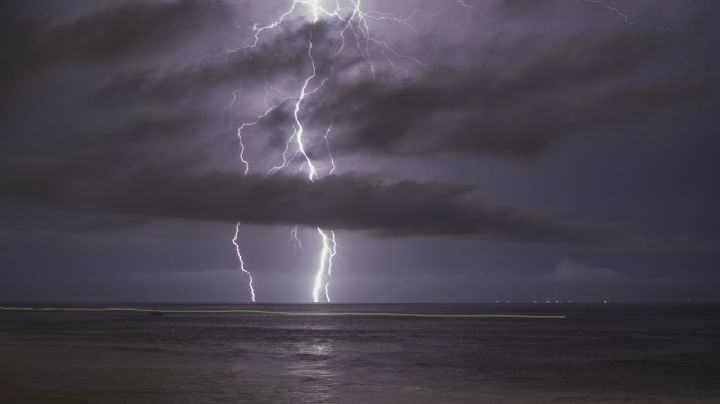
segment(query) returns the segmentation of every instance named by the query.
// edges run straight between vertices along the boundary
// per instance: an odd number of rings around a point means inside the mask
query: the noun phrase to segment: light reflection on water
[[[568,402],[679,402],[697,402],[693,397],[719,396],[720,357],[717,342],[720,338],[720,306],[696,307],[664,307],[642,306],[602,307],[566,306],[561,313],[537,305],[504,307],[505,311],[512,314],[567,314],[567,319],[555,320],[453,318],[288,316],[207,313],[150,315],[139,313],[0,312],[0,402],[111,402],[194,404],[203,403],[365,403],[388,402],[426,403],[515,402],[553,402],[559,397]],[[347,305],[336,310],[357,312],[361,310],[448,313],[495,313],[498,306],[466,305],[395,305],[379,306]],[[54,378],[38,380],[38,374],[52,374]],[[292,307],[271,307],[275,310],[292,310]]]
[[[287,365],[288,374],[295,378],[299,385],[298,395],[292,398],[297,402],[338,402],[337,391],[335,390],[340,374],[332,362],[333,348],[332,343],[326,342],[309,341],[296,344],[295,349],[294,360]]]

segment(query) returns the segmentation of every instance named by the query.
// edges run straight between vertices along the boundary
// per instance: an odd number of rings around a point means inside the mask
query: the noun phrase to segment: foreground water
[[[183,305],[140,307],[164,312],[118,311],[26,311],[0,310],[0,403],[340,403],[627,402],[679,403],[720,402],[720,305],[660,305],[496,304],[490,305]],[[226,312],[222,310],[257,310],[265,312]],[[418,313],[432,316],[403,316]],[[509,317],[485,317],[500,314]]]

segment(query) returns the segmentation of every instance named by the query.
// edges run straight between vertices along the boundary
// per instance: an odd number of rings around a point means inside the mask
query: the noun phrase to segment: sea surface
[[[569,304],[425,304],[219,305],[169,305],[131,306],[152,311],[21,311],[0,309],[0,403],[488,403],[720,403],[720,305],[688,304],[679,305]],[[83,310],[101,306],[80,306]]]

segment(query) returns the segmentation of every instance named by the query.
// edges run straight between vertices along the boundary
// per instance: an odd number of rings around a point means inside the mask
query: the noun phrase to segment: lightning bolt
[[[282,24],[302,8],[309,12],[312,29],[308,35],[306,57],[310,67],[310,72],[302,81],[296,94],[282,97],[280,103],[269,103],[266,89],[265,105],[266,109],[251,120],[242,123],[235,129],[240,148],[239,158],[245,175],[249,173],[250,165],[245,156],[246,147],[243,141],[244,129],[258,125],[284,102],[290,101],[292,106],[292,131],[285,143],[284,149],[281,154],[281,162],[267,171],[269,175],[288,168],[295,158],[299,157],[303,160],[300,170],[304,170],[308,180],[312,183],[320,179],[320,170],[307,151],[307,136],[306,129],[303,125],[303,107],[307,98],[322,90],[327,82],[334,74],[336,60],[346,48],[346,39],[349,33],[353,35],[355,48],[364,59],[373,77],[376,73],[376,65],[372,55],[373,50],[377,51],[392,68],[407,74],[408,70],[400,64],[400,60],[425,66],[419,59],[396,52],[389,42],[374,37],[367,20],[390,21],[412,28],[410,22],[416,14],[416,10],[406,17],[400,18],[390,13],[375,11],[362,11],[361,0],[335,0],[333,8],[327,8],[321,5],[321,0],[293,0],[289,6],[277,19],[264,25],[256,23],[251,27],[252,39],[246,47],[251,53],[258,46],[264,33],[281,29]],[[312,296],[314,302],[326,301],[330,303],[330,282],[333,266],[333,260],[338,250],[338,244],[334,230],[315,227],[321,242],[318,265],[315,272]],[[314,53],[315,42],[313,37],[317,23],[322,18],[337,22],[339,27],[339,45],[332,56],[326,77],[318,77],[318,68]],[[323,170],[329,175],[335,173],[337,167],[331,151],[330,141],[334,120],[333,119],[322,137],[326,148],[328,164]],[[233,241],[242,270],[247,273],[250,279],[249,285],[253,293],[251,275],[245,268],[237,241],[238,223]],[[298,248],[302,248],[297,225],[291,229],[291,235]],[[237,94],[233,92],[233,105]]]
[[[318,228],[318,232],[320,233],[323,240],[323,254],[327,255],[326,261],[327,263],[326,279],[325,282],[324,290],[326,301],[330,302],[329,291],[330,280],[332,273],[332,269],[333,259],[337,253],[337,245],[334,231],[330,230],[330,238],[325,234]]]
[[[318,271],[316,272],[313,293],[313,302],[319,302],[321,290],[324,290],[324,295],[327,302],[330,302],[329,291],[329,281],[332,270],[333,259],[337,252],[337,246],[334,232],[331,230],[327,233],[318,227],[317,230],[322,240],[322,246]]]
[[[248,287],[250,291],[251,300],[254,304],[256,300],[252,274],[246,269],[243,257],[241,253],[238,241],[240,222],[237,221],[232,242],[234,246],[240,270],[246,274],[248,278]],[[245,147],[243,142],[242,131],[247,127],[257,125],[260,121],[263,118],[273,110],[271,110],[258,117],[257,121],[241,124],[237,129],[236,134],[238,138],[240,146],[239,158],[243,166],[243,172],[245,176],[249,173],[249,162],[244,158]],[[242,91],[243,84],[242,81],[240,87],[232,92],[232,99],[230,103],[225,109],[230,113],[238,100],[238,96]],[[268,104],[266,96],[266,107]]]
[[[298,226],[293,226],[290,232],[296,247],[297,248],[302,250],[303,246],[299,236],[299,230]]]
[[[623,18],[625,23],[631,25],[635,25],[639,24],[651,29],[661,31],[672,31],[672,28],[659,26],[653,24],[645,20],[636,19],[632,18],[629,14],[621,10],[617,7],[611,5],[607,3],[603,0],[583,0],[587,3],[592,4],[597,4],[614,13]]]
[[[240,251],[240,247],[238,243],[238,238],[240,223],[239,221],[236,225],[234,236],[231,242],[234,244],[238,260],[240,265],[240,269],[248,276],[248,284],[251,294],[251,299],[254,304],[256,300],[255,293],[253,283],[253,279],[252,275],[245,267],[244,261],[242,255]]]
[[[656,25],[646,20],[633,18],[626,12],[615,6],[609,4],[604,0],[582,0],[589,4],[596,4],[614,13],[623,19],[624,22],[629,25],[641,25],[651,30],[660,31],[667,33],[672,33],[676,32],[676,29],[669,27]],[[695,70],[701,70],[699,67],[691,63],[686,56],[681,53],[674,45],[671,49],[673,53],[685,67]]]

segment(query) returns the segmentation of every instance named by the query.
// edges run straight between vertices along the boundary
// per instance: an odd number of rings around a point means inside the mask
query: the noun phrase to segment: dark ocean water
[[[593,402],[652,403],[720,402],[720,305],[583,305],[579,304],[405,305],[332,305],[193,305],[151,306],[155,309],[185,310],[254,309],[289,312],[363,313],[500,314],[562,315],[566,318],[512,318],[416,317],[361,315],[303,315],[239,313],[167,313],[155,316],[144,312],[78,312],[0,311],[0,403],[358,403]]]

